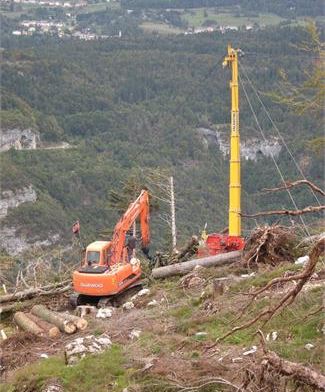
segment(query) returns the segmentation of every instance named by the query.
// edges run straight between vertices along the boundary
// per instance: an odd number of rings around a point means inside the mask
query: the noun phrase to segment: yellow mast
[[[239,122],[239,99],[238,76],[238,51],[232,48],[231,45],[228,45],[228,53],[223,62],[223,66],[231,66],[232,72],[232,79],[230,83],[231,95],[231,127],[230,150],[230,171],[229,194],[229,236],[234,236],[241,237],[241,218],[240,214],[241,210],[241,190],[240,167],[240,145]]]

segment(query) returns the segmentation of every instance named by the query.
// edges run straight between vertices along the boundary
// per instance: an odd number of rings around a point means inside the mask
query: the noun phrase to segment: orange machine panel
[[[106,271],[100,274],[88,273],[76,271],[73,274],[73,283],[74,289],[77,293],[92,296],[107,296],[116,294],[125,289],[134,282],[139,279],[141,272],[140,263],[130,264],[132,263],[127,263],[123,264],[116,264]]]

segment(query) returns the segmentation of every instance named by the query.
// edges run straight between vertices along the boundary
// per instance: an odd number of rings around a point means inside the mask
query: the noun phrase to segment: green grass
[[[141,23],[140,27],[143,31],[148,32],[156,33],[164,35],[173,34],[179,34],[183,32],[185,32],[184,31],[178,28],[170,26],[170,25],[164,23],[154,22],[148,22]]]
[[[200,27],[207,20],[213,21],[218,25],[229,25],[241,27],[242,25],[258,23],[260,25],[275,25],[285,20],[277,15],[268,13],[260,14],[256,17],[244,16],[236,16],[234,11],[228,10],[223,12],[219,9],[209,8],[200,8],[196,9],[186,10],[183,15],[183,19],[188,22],[189,26]]]
[[[103,3],[89,4],[85,7],[81,8],[78,12],[78,14],[84,14],[97,12],[104,11],[107,9],[118,9],[120,8],[120,4],[117,2],[112,2],[106,3],[108,2],[101,2]]]
[[[283,264],[278,267],[271,270],[267,270],[263,272],[259,272],[255,277],[245,279],[230,287],[230,293],[247,292],[250,288],[255,287],[257,288],[265,285],[271,280],[275,278],[283,276],[286,271],[290,271],[297,272],[301,270],[301,266],[296,265],[292,264]]]
[[[128,384],[129,376],[124,366],[124,360],[120,346],[114,345],[112,348],[99,355],[93,356],[91,355],[81,360],[76,366],[70,367],[66,366],[62,357],[54,357],[40,361],[25,368],[17,372],[14,382],[10,385],[6,385],[0,391],[10,390],[20,392],[35,391],[40,391],[49,379],[56,379],[60,381],[67,392],[95,392],[110,391],[115,392],[122,391]]]

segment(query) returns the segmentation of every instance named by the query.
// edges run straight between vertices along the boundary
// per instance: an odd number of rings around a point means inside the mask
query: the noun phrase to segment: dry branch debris
[[[309,255],[309,260],[301,273],[298,273],[291,276],[276,278],[272,280],[265,286],[251,294],[252,296],[250,300],[243,309],[239,317],[240,318],[255,300],[258,296],[277,284],[284,282],[293,281],[297,284],[281,298],[275,304],[265,308],[254,318],[241,325],[235,327],[218,339],[217,342],[223,340],[236,332],[247,328],[253,325],[259,321],[263,321],[262,325],[264,325],[278,312],[293,303],[293,302],[298,294],[302,289],[306,282],[310,279],[314,272],[315,268],[320,256],[324,254],[325,248],[325,236],[315,245]]]
[[[70,279],[62,282],[58,283],[35,288],[31,288],[26,290],[0,296],[0,303],[4,303],[28,299],[38,296],[50,295],[62,293],[67,291],[71,288]]]
[[[274,266],[284,261],[292,262],[294,259],[292,253],[292,247],[291,245],[295,237],[292,230],[283,226],[275,225],[256,228],[246,243],[244,251],[244,262],[247,267],[256,266],[260,263],[267,264]]]

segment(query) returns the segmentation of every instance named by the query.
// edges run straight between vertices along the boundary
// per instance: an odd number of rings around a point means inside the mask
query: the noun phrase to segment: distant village
[[[183,34],[187,35],[192,34],[206,33],[210,33],[218,31],[224,34],[231,31],[239,31],[240,28],[238,26],[226,25],[224,26],[217,26],[201,27],[193,29],[190,29]],[[257,28],[252,25],[245,25],[244,28],[247,31],[251,31]]]
[[[76,16],[79,10],[89,5],[88,0],[73,0],[69,1],[47,0],[0,0],[1,5],[7,4],[26,5],[48,8],[62,8],[64,11],[64,17],[59,20],[55,20],[52,16],[48,19],[32,20],[23,20],[19,22],[17,27],[12,31],[12,35],[17,37],[39,35],[51,35],[61,38],[65,37],[88,41],[95,40],[107,39],[115,37],[122,38],[122,31],[118,31],[115,35],[96,34],[88,28],[78,28]],[[218,32],[222,34],[229,32],[241,30],[250,31],[259,28],[255,25],[248,24],[240,28],[234,25],[209,26],[193,28],[189,28],[182,34],[189,35],[194,34]],[[128,15],[134,12],[132,10],[127,10]],[[116,1],[118,0],[106,0],[107,3]],[[148,18],[144,13],[143,19]]]
[[[122,38],[122,34],[121,30],[117,35],[112,36],[106,35],[101,35],[90,32],[89,29],[85,29],[85,31],[76,31],[74,26],[69,26],[62,22],[58,22],[45,20],[27,20],[19,23],[20,29],[12,31],[12,35],[17,36],[31,36],[35,34],[42,34],[55,35],[61,38],[64,37],[70,37],[82,40],[88,41],[93,40],[106,39],[114,37]]]

